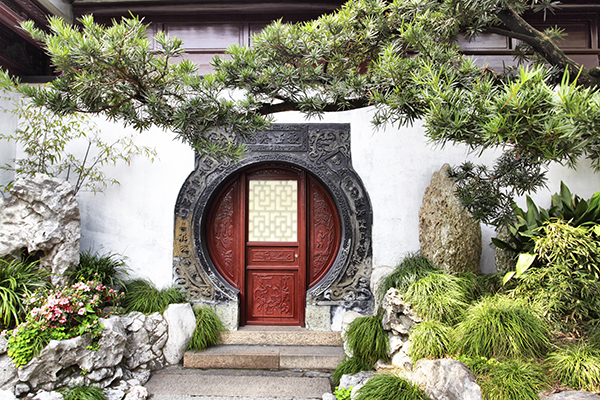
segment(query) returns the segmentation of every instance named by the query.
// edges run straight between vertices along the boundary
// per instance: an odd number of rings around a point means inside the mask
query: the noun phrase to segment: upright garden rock
[[[434,173],[430,184],[427,188],[424,195],[422,205],[419,212],[419,237],[421,249],[421,254],[450,272],[458,272],[469,271],[478,272],[482,248],[481,229],[480,224],[472,219],[471,215],[462,205],[455,195],[456,186],[453,180],[446,174],[450,167],[445,163],[439,172]]]
[[[79,207],[72,187],[68,182],[39,173],[35,178],[21,179],[16,181],[7,198],[0,198],[0,256],[11,255],[19,258],[24,248],[30,253],[43,252],[40,264],[52,271],[52,282],[56,284],[63,283],[64,279],[62,274],[70,265],[79,263],[79,244],[81,232]]]
[[[189,302],[184,304],[171,304],[163,314],[163,316],[167,322],[168,326],[168,338],[163,349],[164,358],[168,364],[176,364],[180,362],[191,340],[192,335],[195,329],[196,323],[195,315]]]
[[[432,400],[481,400],[481,389],[475,382],[475,376],[466,368],[464,364],[458,361],[450,359],[441,359],[435,360],[421,359],[416,364],[412,376],[412,380],[421,387]]]
[[[409,303],[405,302],[401,293],[396,288],[390,288],[384,297],[382,306],[384,313],[382,321],[384,329],[392,332],[398,335],[408,335],[409,331],[416,323],[420,323],[422,320],[414,311]]]

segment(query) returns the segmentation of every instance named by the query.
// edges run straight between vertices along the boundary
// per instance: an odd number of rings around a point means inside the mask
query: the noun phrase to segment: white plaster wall
[[[0,132],[3,134],[10,134],[16,130],[17,124],[17,120],[11,112],[9,111],[13,109],[12,102],[7,98],[3,96],[0,96]],[[0,165],[10,164],[16,155],[16,145],[14,142],[0,141]],[[14,179],[14,173],[3,170],[0,170],[0,186],[3,186]]]
[[[137,157],[132,160],[131,165],[123,164],[119,167],[107,168],[107,173],[116,178],[121,184],[108,187],[102,194],[82,193],[78,194],[80,204],[82,227],[81,248],[121,254],[127,258],[127,262],[133,271],[133,275],[148,278],[159,286],[164,286],[172,283],[172,256],[174,209],[178,192],[194,165],[194,153],[189,147],[173,139],[173,134],[155,128],[136,137],[136,144],[157,148],[158,157],[153,163],[143,157]],[[98,122],[105,140],[112,136],[135,133],[132,129],[124,128],[120,125],[106,122]]]
[[[176,199],[181,186],[193,168],[194,154],[189,147],[173,139],[173,134],[156,129],[140,134],[137,144],[156,147],[159,159],[153,163],[143,158],[135,158],[130,165],[107,169],[107,173],[119,180],[121,185],[109,187],[103,194],[82,193],[78,195],[81,209],[82,227],[81,248],[123,254],[135,275],[149,278],[161,287],[172,282],[172,253],[174,209]],[[498,153],[487,152],[478,160],[475,154],[470,154],[464,146],[450,146],[440,148],[427,144],[422,126],[396,128],[391,126],[375,131],[370,123],[372,115],[370,110],[326,114],[322,120],[313,120],[309,122],[351,123],[353,166],[361,177],[369,193],[374,213],[373,240],[374,267],[385,265],[395,266],[407,253],[419,250],[418,229],[418,213],[423,195],[433,173],[445,163],[455,165],[469,159],[490,164]],[[564,180],[573,192],[585,198],[600,190],[600,174],[594,174],[583,161],[578,171],[554,165],[549,170],[549,189],[536,194],[533,199],[541,206],[548,207],[551,195],[559,190],[560,179]],[[481,267],[484,272],[494,271],[494,254],[489,242],[494,233],[489,227],[483,227],[483,251]],[[104,140],[134,132],[117,124],[99,121]],[[277,115],[277,122],[307,122],[298,112]],[[0,163],[13,156],[14,150],[1,146]],[[2,128],[14,129],[14,121],[8,121]]]

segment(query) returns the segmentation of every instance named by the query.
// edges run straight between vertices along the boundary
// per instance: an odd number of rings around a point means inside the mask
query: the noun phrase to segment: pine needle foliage
[[[96,387],[86,386],[79,386],[66,389],[63,393],[63,400],[106,400],[106,397],[102,389]]]
[[[20,260],[4,258],[0,258],[0,330],[11,328],[22,322],[24,315],[23,295],[43,286],[47,283],[46,280],[49,276],[48,271],[39,265],[39,262],[28,262],[25,260]]]
[[[372,367],[380,358],[386,362],[389,358],[387,353],[389,346],[388,337],[386,332],[383,328],[381,317],[374,315],[372,316],[360,317],[354,320],[348,327],[344,334],[344,338],[348,347],[355,358],[362,359]]]
[[[539,400],[539,392],[549,387],[549,383],[544,370],[540,365],[519,360],[509,360],[505,362],[491,362],[487,364],[488,368],[485,374],[478,377],[478,382],[482,390],[483,397],[486,399],[503,400]]]
[[[429,397],[416,385],[405,378],[391,374],[377,374],[370,378],[363,387],[358,390],[355,400],[429,400]]]
[[[410,334],[411,348],[410,355],[414,363],[422,358],[437,359],[443,358],[449,351],[451,342],[452,328],[437,321],[426,321],[417,324],[411,329]]]
[[[101,254],[97,251],[85,250],[80,253],[80,259],[78,265],[68,268],[65,275],[71,283],[75,283],[79,281],[99,281],[106,286],[113,289],[118,290],[124,287],[129,274],[129,270],[123,257],[114,253]]]
[[[562,385],[568,386],[576,390],[582,390],[592,392],[598,392],[600,389],[600,350],[587,343],[579,342],[567,346],[550,353],[545,362],[551,376],[555,379]]]
[[[503,296],[494,296],[485,298],[469,308],[465,314],[464,318],[457,326],[455,330],[455,343],[456,351],[467,357],[508,358],[528,359],[541,357],[546,354],[550,346],[549,335],[549,330],[545,321],[536,314],[529,304]]]
[[[373,365],[366,361],[362,359],[355,357],[350,358],[346,357],[336,368],[333,373],[331,378],[332,380],[333,386],[339,385],[341,377],[344,375],[353,375],[358,373],[362,371],[368,371],[372,369]]]
[[[406,290],[405,296],[405,300],[409,302],[422,319],[433,320],[451,325],[457,322],[469,305],[469,301],[472,296],[471,287],[469,280],[442,272],[432,272],[423,278],[409,285]]]
[[[165,311],[167,307],[171,304],[183,303],[187,302],[186,295],[177,288],[173,287],[164,288],[159,290],[152,282],[144,279],[136,279],[127,283],[125,287],[125,295],[123,299],[123,306],[126,312],[138,311],[147,314],[151,314],[157,312],[161,313]]]
[[[440,267],[425,257],[420,255],[417,252],[412,254],[408,254],[396,268],[396,270],[385,278],[380,286],[378,295],[381,297],[392,287],[398,289],[401,293],[405,292],[409,285],[426,276],[430,273],[435,271],[439,271]]]
[[[189,345],[188,349],[201,351],[211,346],[215,346],[221,342],[221,332],[225,329],[221,321],[212,309],[205,307],[195,307],[194,311],[196,319],[196,327]]]

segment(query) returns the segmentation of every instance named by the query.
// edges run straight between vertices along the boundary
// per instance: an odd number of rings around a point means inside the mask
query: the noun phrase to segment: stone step
[[[344,348],[340,346],[275,346],[253,345],[227,345],[213,346],[203,351],[189,351],[184,354],[183,364],[184,368],[217,369],[236,369],[307,370],[334,370],[344,358]]]
[[[152,400],[293,400],[303,400],[322,399],[323,393],[331,393],[330,374],[312,371],[305,372],[288,370],[276,371],[254,370],[229,370],[225,369],[211,370],[186,369],[179,366],[172,366],[156,372],[145,385]]]
[[[236,331],[223,332],[221,336],[223,344],[232,345],[259,345],[282,346],[343,346],[340,332],[323,332],[309,331],[304,328],[296,327],[268,326],[245,326]]]

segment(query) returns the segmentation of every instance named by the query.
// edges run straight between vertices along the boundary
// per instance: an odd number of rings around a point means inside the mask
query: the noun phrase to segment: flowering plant
[[[123,294],[110,289],[96,281],[87,281],[60,288],[40,289],[32,293],[24,295],[24,301],[26,313],[26,321],[15,328],[10,335],[8,341],[8,354],[17,366],[24,365],[40,352],[47,343],[53,339],[57,340],[66,339],[85,334],[90,334],[93,340],[97,342],[104,328],[98,321],[101,316],[108,317],[108,313],[103,312],[106,306],[117,305]]]

